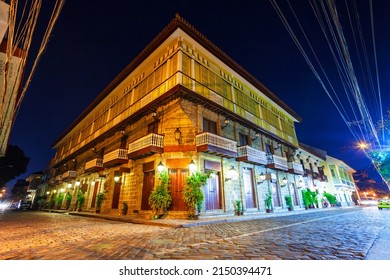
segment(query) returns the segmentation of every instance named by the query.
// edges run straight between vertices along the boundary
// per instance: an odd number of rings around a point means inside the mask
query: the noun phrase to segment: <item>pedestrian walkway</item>
[[[329,211],[338,209],[340,208],[335,207],[333,208],[311,209],[306,210],[304,209],[299,209],[292,211],[277,211],[270,213],[256,213],[238,216],[229,215],[201,216],[196,220],[180,219],[167,217],[162,219],[154,220],[140,217],[137,215],[114,215],[101,213],[97,214],[92,212],[80,212],[74,211],[69,212],[64,210],[44,210],[46,211],[86,217],[95,218],[118,221],[137,224],[142,224],[155,226],[174,227],[174,228],[191,227],[210,224],[247,221],[292,215],[296,215],[301,214],[319,211]]]
[[[378,237],[374,242],[372,246],[369,250],[367,254],[365,259],[368,260],[390,260],[390,225],[387,223],[380,233]]]

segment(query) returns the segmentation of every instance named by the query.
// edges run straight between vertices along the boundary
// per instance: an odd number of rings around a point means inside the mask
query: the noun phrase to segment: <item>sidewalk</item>
[[[388,224],[387,223],[371,247],[368,251],[365,259],[368,260],[390,260],[390,225]]]
[[[253,214],[249,213],[241,216],[228,215],[214,216],[200,216],[198,220],[179,219],[175,219],[167,217],[162,219],[152,220],[134,215],[115,215],[100,213],[98,214],[90,212],[81,212],[73,211],[69,212],[65,210],[52,210],[44,209],[43,211],[73,215],[93,218],[97,218],[116,221],[138,224],[142,224],[156,226],[172,227],[175,228],[191,227],[203,225],[220,223],[231,222],[249,221],[254,220],[271,218],[283,216],[295,215],[308,213],[322,211],[329,211],[339,209],[338,207],[331,208],[309,209],[307,210],[303,209],[299,209],[292,211],[277,211],[270,213],[257,213]]]

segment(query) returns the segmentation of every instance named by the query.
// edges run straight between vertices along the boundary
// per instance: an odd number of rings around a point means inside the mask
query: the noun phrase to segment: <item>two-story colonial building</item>
[[[215,171],[204,190],[205,196],[202,214],[233,214],[235,200],[241,200],[246,213],[256,213],[265,209],[264,201],[267,190],[272,189],[274,209],[286,209],[284,196],[297,192],[298,183],[304,172],[295,154],[298,144],[294,125],[302,119],[278,97],[177,14],[168,25],[97,97],[53,144],[56,154],[51,167],[56,170],[51,182],[51,188],[74,192],[72,206],[76,203],[76,192],[81,189],[86,198],[82,210],[91,211],[96,207],[96,194],[104,189],[107,193],[102,212],[118,214],[124,201],[129,205],[129,213],[150,214],[148,198],[158,181],[158,166],[167,168],[170,179],[170,190],[173,202],[168,210],[170,215],[180,215],[187,210],[181,195],[189,171],[189,164],[194,163],[201,172]],[[260,178],[262,174],[268,174],[266,184]]]

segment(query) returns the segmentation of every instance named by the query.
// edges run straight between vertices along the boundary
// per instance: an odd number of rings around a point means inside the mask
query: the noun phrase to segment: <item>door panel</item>
[[[112,205],[112,209],[118,209],[119,203],[120,192],[121,186],[121,182],[115,182],[113,196]]]
[[[189,174],[189,173],[188,169],[169,169],[168,171],[170,179],[169,187],[172,199],[172,202],[168,210],[179,211],[183,211],[187,210],[187,207],[182,197],[182,195],[183,189],[186,183],[186,178]]]
[[[245,196],[246,204],[246,208],[254,208],[256,207],[255,198],[254,186],[253,181],[252,170],[250,169],[243,169],[243,177]]]
[[[99,188],[99,182],[97,181],[96,180],[94,184],[93,195],[91,205],[92,208],[95,207],[97,193]]]
[[[219,173],[217,173],[213,176],[208,179],[206,184],[204,188],[205,200],[205,204],[206,210],[208,210],[221,209],[220,196],[219,175]]]
[[[150,195],[154,188],[154,179],[155,171],[144,172],[143,188],[142,193],[142,197],[141,210],[151,210],[149,203],[149,199]]]
[[[279,207],[281,206],[280,203],[280,199],[279,194],[276,183],[271,183],[272,185],[272,192],[274,205],[275,207]]]

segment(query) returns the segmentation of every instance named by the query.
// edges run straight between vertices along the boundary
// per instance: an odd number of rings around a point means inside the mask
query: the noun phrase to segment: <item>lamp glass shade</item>
[[[165,170],[165,167],[161,161],[160,162],[157,166],[158,173],[159,172],[161,172]]]
[[[266,179],[266,175],[263,173],[262,173],[259,175],[260,179],[260,180],[264,181]]]
[[[189,165],[189,168],[191,172],[193,172],[197,170],[197,166],[193,160],[192,159]]]
[[[233,166],[229,169],[228,174],[228,178],[233,179],[237,178],[238,173],[237,172],[236,170]]]

